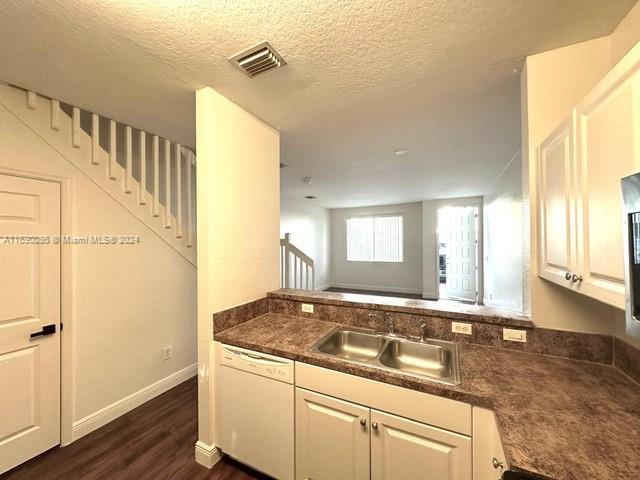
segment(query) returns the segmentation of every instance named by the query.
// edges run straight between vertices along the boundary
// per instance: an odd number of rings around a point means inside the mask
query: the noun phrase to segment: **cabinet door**
[[[418,480],[472,480],[472,458],[471,439],[465,436],[374,410],[371,410],[371,480],[378,480]]]
[[[503,471],[508,470],[508,467],[494,413],[490,410],[478,407],[473,407],[473,480],[500,480],[502,476]]]
[[[369,409],[361,406],[297,388],[296,393],[296,478],[300,480],[310,479],[317,480],[344,480],[359,479],[366,480],[370,479],[369,458]]]
[[[579,228],[582,234],[579,240],[579,273],[583,280],[576,282],[575,288],[585,294],[620,308],[624,308],[624,286],[621,178],[637,172],[640,168],[639,154],[640,128],[639,87],[640,75],[628,71],[620,77],[615,70],[578,106],[579,159],[578,167],[580,195],[578,205]]]
[[[576,249],[574,184],[575,134],[573,114],[540,145],[538,155],[539,202],[538,219],[539,248],[538,253],[538,273],[541,277],[568,287],[572,284],[565,277],[574,267]]]

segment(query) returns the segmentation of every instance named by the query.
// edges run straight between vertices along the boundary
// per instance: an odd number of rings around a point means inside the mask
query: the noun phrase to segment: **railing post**
[[[182,238],[182,167],[182,148],[180,144],[175,144],[176,168],[176,238]]]
[[[60,127],[60,104],[58,100],[51,99],[51,129],[58,131]]]
[[[93,112],[92,117],[92,131],[91,135],[92,145],[92,159],[91,161],[93,165],[99,165],[99,147],[100,149],[99,140],[99,116]]]
[[[165,211],[164,224],[165,228],[171,228],[171,176],[170,172],[171,166],[171,157],[170,140],[165,139],[164,147],[165,170]]]
[[[155,218],[159,216],[159,198],[160,194],[159,189],[159,140],[158,136],[154,135],[153,138],[153,193],[152,214]]]
[[[193,153],[189,150],[188,156],[186,177],[187,189],[187,233],[186,246],[191,248],[193,241],[193,226],[192,228],[193,220],[193,212],[192,189],[192,159]]]
[[[117,153],[116,134],[116,123],[114,120],[110,120],[110,131],[109,166],[108,168],[109,172],[109,178],[113,180],[117,178],[116,173],[116,157]]]
[[[79,136],[80,138],[80,109],[77,107],[73,107],[72,112],[72,148],[80,148]]]
[[[140,175],[138,203],[141,205],[146,205],[146,133],[142,129],[139,133],[139,147]]]
[[[125,169],[124,188],[124,192],[128,194],[132,193],[132,154],[132,131],[131,127],[127,125],[125,128]]]
[[[284,288],[290,288],[290,255],[289,250],[287,246],[289,244],[285,244],[284,248],[285,262],[284,286]],[[285,238],[286,240],[286,235]]]

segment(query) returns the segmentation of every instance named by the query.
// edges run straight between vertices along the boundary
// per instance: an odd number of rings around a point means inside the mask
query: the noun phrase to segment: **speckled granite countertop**
[[[496,413],[506,455],[511,468],[538,476],[542,479],[567,480],[628,480],[640,478],[640,386],[613,367],[552,357],[468,344],[459,344],[462,384],[454,387],[349,363],[309,351],[312,345],[324,335],[340,325],[335,323],[267,313],[216,335],[218,341],[396,385],[493,409]]]
[[[272,298],[302,302],[309,301],[313,303],[346,306],[356,306],[362,308],[376,308],[377,310],[438,316],[444,318],[459,319],[527,328],[533,328],[533,324],[529,318],[521,316],[509,311],[479,305],[441,300],[436,301],[347,293],[302,290],[298,289],[281,289],[267,293],[268,298]]]

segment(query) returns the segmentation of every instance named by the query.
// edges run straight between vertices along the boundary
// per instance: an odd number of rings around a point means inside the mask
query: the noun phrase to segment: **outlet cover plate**
[[[314,306],[315,305],[311,304],[302,303],[301,308],[302,312],[305,313],[314,313]]]
[[[468,323],[454,322],[452,322],[451,326],[453,334],[454,333],[469,335],[472,335],[472,324]]]

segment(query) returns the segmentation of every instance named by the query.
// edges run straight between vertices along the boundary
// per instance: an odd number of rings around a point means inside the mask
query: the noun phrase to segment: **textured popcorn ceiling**
[[[520,147],[519,80],[512,70],[520,68],[526,55],[609,34],[636,0],[360,0],[356,1],[140,0],[0,0],[0,79],[47,94],[194,146],[194,89],[211,86],[282,132],[283,193],[291,196],[318,195],[317,204],[333,207],[397,202],[439,197],[482,194]],[[250,80],[226,61],[226,57],[263,39],[269,39],[287,60],[288,66]],[[402,146],[410,152],[398,158],[392,152]],[[310,186],[300,181],[305,175],[314,177]]]

